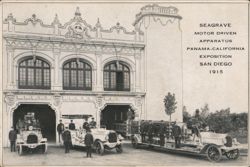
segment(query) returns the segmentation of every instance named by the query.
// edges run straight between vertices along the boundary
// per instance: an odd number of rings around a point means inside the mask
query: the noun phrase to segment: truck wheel
[[[23,154],[23,150],[21,145],[19,145],[17,149],[19,150],[17,150],[19,155],[21,156]]]
[[[103,155],[104,151],[104,147],[102,142],[98,141],[97,141],[95,145],[96,151],[97,154],[102,155]]]
[[[123,151],[122,145],[121,144],[117,146],[116,145],[116,149],[117,153],[122,153]]]
[[[207,152],[207,157],[210,161],[215,162],[221,161],[220,160],[222,156],[221,150],[216,146],[212,145],[208,147]]]
[[[235,160],[239,158],[240,154],[240,153],[238,149],[234,149],[236,150],[232,150],[228,152],[226,152],[226,157],[229,159]]]
[[[138,149],[138,142],[137,138],[133,137],[132,138],[131,140],[133,148]]]

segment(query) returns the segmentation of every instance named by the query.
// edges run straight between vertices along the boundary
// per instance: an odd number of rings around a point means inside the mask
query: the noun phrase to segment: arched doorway
[[[122,125],[122,124],[126,125],[128,120],[130,120],[134,119],[134,111],[131,107],[130,105],[108,105],[102,110],[101,114],[101,118],[100,121],[101,127],[106,127],[106,129],[113,130],[117,130],[117,125]]]
[[[20,119],[24,119],[24,114],[25,116],[28,112],[32,112],[35,114],[35,118],[39,120],[40,123],[43,136],[44,137],[46,137],[49,142],[55,142],[56,140],[56,114],[54,110],[48,105],[44,104],[22,104],[14,111],[13,116],[13,126],[15,129],[17,121]]]

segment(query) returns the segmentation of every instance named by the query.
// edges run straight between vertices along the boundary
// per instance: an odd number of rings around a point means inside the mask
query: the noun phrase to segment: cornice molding
[[[18,95],[41,95],[56,96],[56,97],[66,95],[73,95],[92,96],[104,96],[102,97],[109,96],[124,96],[137,97],[141,97],[145,96],[146,93],[144,92],[130,92],[112,91],[88,91],[70,90],[63,90],[59,91],[49,90],[43,90],[35,91],[31,89],[25,89],[27,90],[21,89],[17,89],[19,90],[4,90],[3,92],[4,94],[13,97],[11,96]]]
[[[6,42],[6,47],[10,49],[26,49],[30,50],[34,49],[33,43],[36,43],[35,49],[38,51],[48,50],[50,51],[54,51],[55,49],[59,52],[60,51],[68,51],[81,53],[106,54],[116,54],[116,49],[118,49],[120,55],[133,55],[139,52],[144,49],[145,45],[144,43],[136,43],[120,41],[114,41],[108,40],[108,41],[100,39],[101,40],[75,40],[56,37],[40,37],[28,35],[5,34],[4,36],[3,36],[7,43]]]

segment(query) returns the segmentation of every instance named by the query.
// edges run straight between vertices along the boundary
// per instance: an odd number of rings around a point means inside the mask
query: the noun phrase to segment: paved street
[[[164,165],[171,166],[179,165],[200,166],[204,165],[208,166],[213,165],[217,165],[238,166],[247,165],[247,156],[242,156],[237,160],[230,160],[224,159],[219,163],[214,164],[208,161],[205,157],[201,157],[175,154],[171,153],[167,153],[159,150],[141,149],[134,149],[128,142],[124,144],[124,149],[123,153],[119,154],[116,153],[115,150],[107,152],[102,156],[96,155],[98,154],[93,154],[93,158],[86,158],[86,152],[82,149],[77,149],[71,150],[70,154],[64,154],[64,147],[54,146],[49,146],[47,154],[35,153],[31,154],[27,153],[24,155],[20,156],[16,153],[12,153],[5,147],[3,151],[3,155],[4,165],[23,165],[27,166],[32,165],[85,165],[144,165]]]

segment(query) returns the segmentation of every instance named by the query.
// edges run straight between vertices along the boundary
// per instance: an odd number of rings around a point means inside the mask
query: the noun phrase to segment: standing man
[[[72,119],[69,125],[69,129],[71,130],[75,130],[75,122],[74,124]]]
[[[16,124],[16,129],[19,134],[20,132],[24,127],[24,122],[20,119],[18,119],[18,122]]]
[[[57,126],[57,130],[59,138],[59,142],[61,143],[61,139],[60,139],[62,134],[64,130],[64,123],[63,125],[62,120],[60,120],[60,122]]]
[[[9,133],[9,138],[10,142],[11,152],[14,151],[15,153],[16,144],[17,134],[13,127],[11,127],[11,129]]]
[[[87,135],[86,133],[84,141],[86,146],[87,152],[87,157],[91,157],[90,158],[92,157],[91,153],[92,155],[92,146],[94,141],[93,140],[93,134],[92,136],[91,131],[89,128],[87,131]]]
[[[165,138],[166,128],[166,124],[162,121],[161,120],[162,124],[161,122],[159,131],[160,141],[160,145],[163,146],[165,145]]]
[[[87,131],[89,129],[89,125],[87,119],[84,119],[83,128],[84,129]]]
[[[95,122],[94,117],[92,117],[92,121],[90,123],[89,122],[90,128],[96,128],[96,120]]]
[[[66,127],[64,133],[63,131],[62,136],[64,143],[65,149],[65,153],[69,153],[70,152],[71,140],[71,134],[68,128],[69,127]]]
[[[175,123],[173,126],[173,135],[175,139],[175,146],[176,148],[180,148],[181,144],[181,130],[180,126],[179,126]]]
[[[35,123],[36,128],[41,128],[41,127],[39,119],[36,119],[36,125]]]

